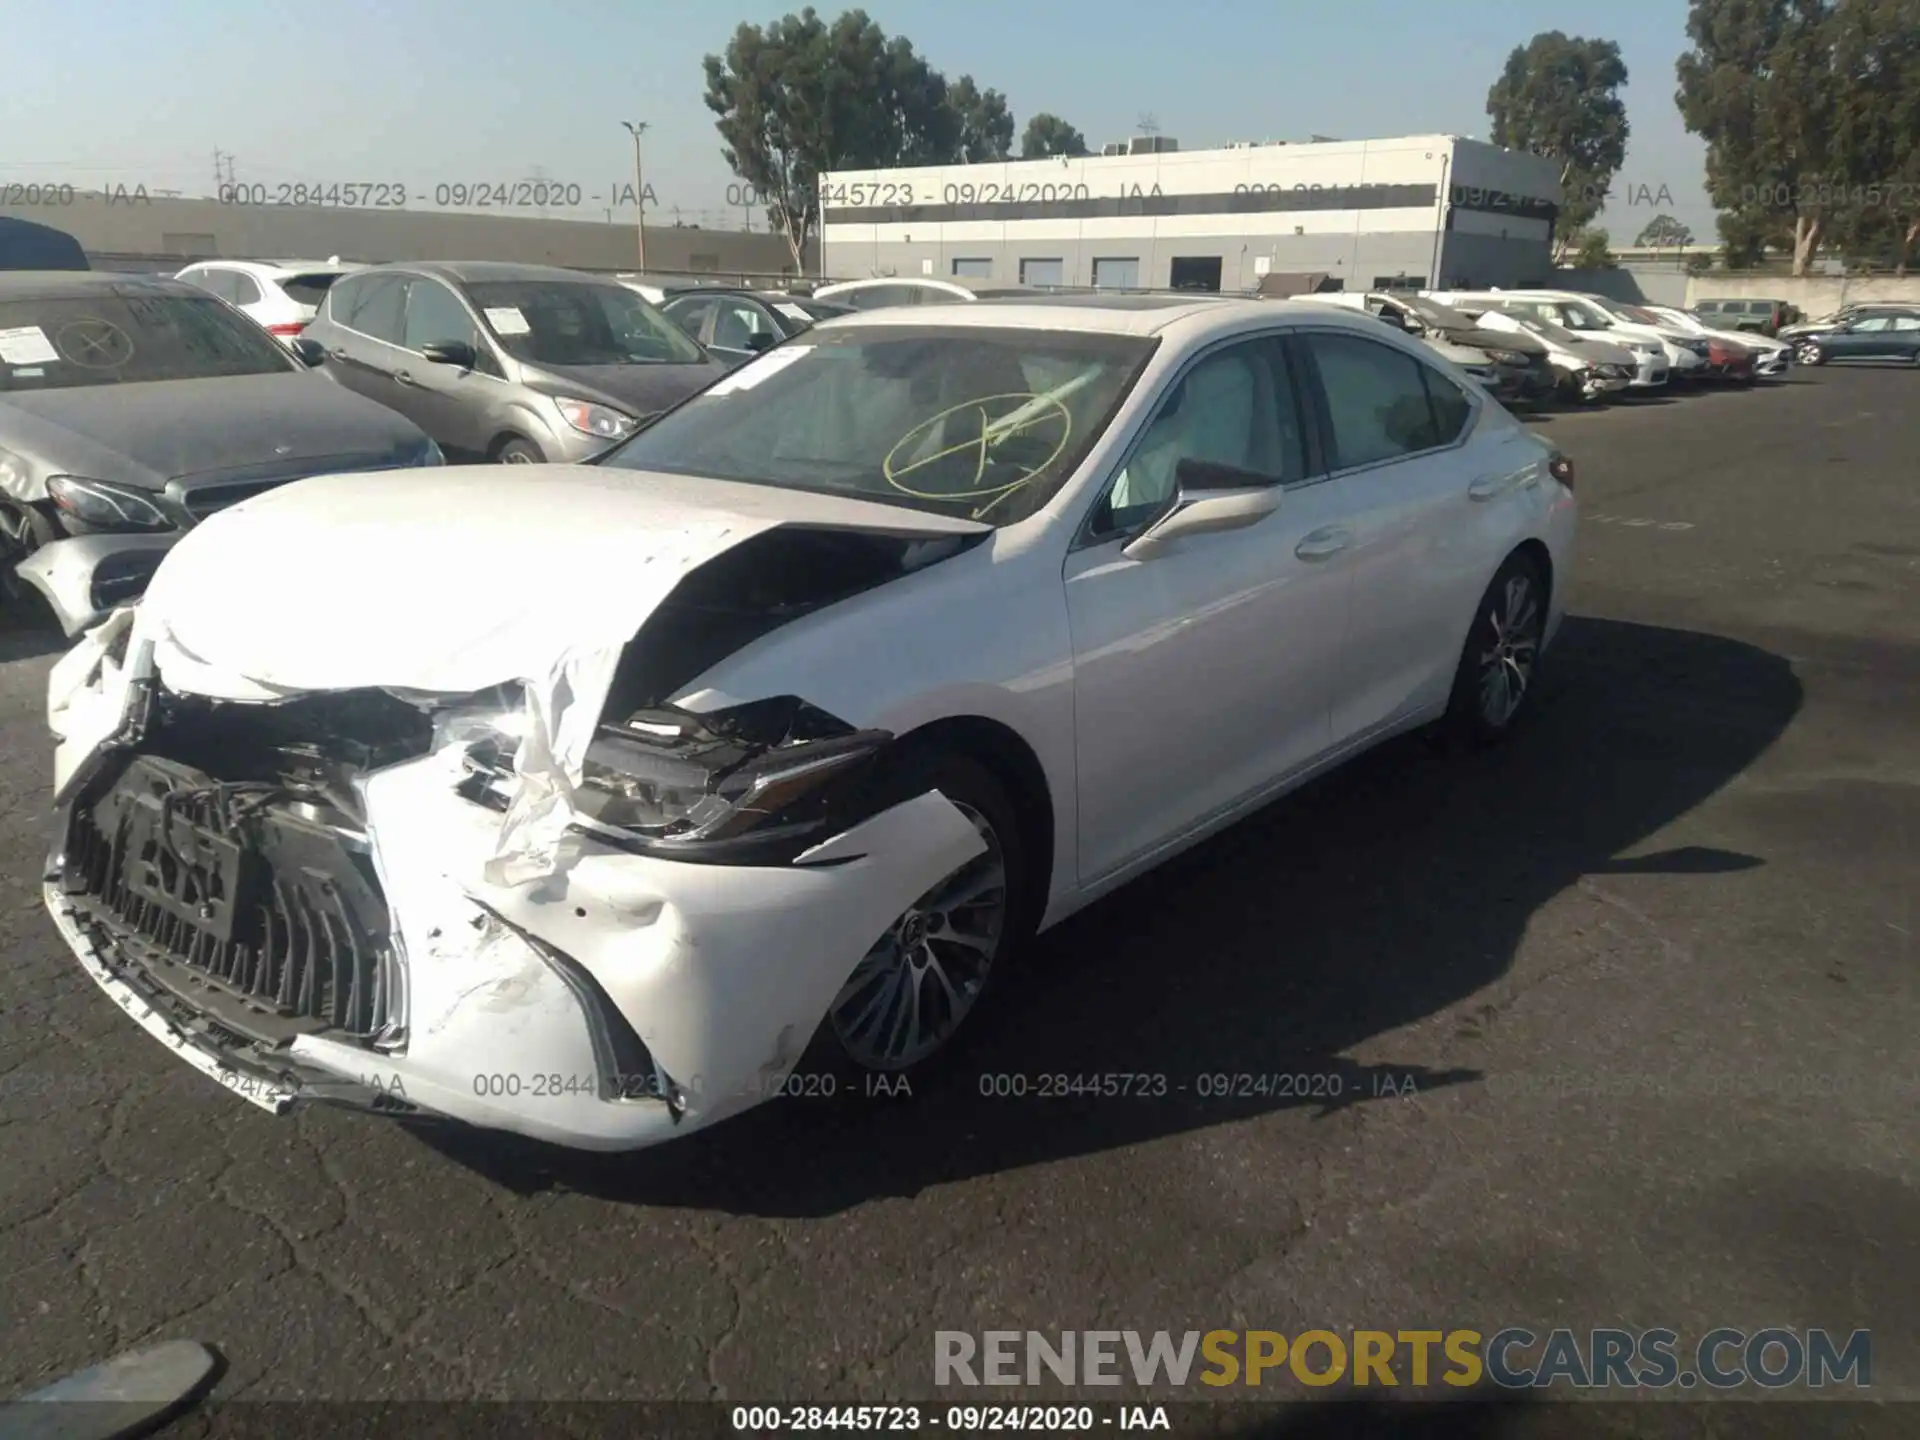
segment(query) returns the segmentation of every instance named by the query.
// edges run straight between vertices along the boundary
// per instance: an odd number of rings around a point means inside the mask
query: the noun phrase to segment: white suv
[[[365,267],[336,258],[326,261],[250,261],[226,260],[198,263],[181,270],[176,276],[233,304],[283,342],[290,343],[314,317],[330,286],[342,275]]]

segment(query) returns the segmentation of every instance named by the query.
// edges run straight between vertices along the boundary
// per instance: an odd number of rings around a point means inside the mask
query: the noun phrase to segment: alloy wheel
[[[1824,357],[1820,346],[1812,343],[1804,343],[1799,347],[1797,357],[1801,363],[1809,365],[1819,365]]]
[[[1511,574],[1490,605],[1485,618],[1487,641],[1478,658],[1478,691],[1481,716],[1487,725],[1498,731],[1508,725],[1521,706],[1537,660],[1544,618],[1531,578],[1523,573]]]
[[[987,849],[934,886],[890,926],[854,969],[830,1009],[829,1020],[842,1047],[855,1063],[871,1071],[902,1071],[928,1058],[951,1039],[983,993],[1008,925],[1008,872],[1001,844],[984,815],[967,805],[958,805],[985,843]]]

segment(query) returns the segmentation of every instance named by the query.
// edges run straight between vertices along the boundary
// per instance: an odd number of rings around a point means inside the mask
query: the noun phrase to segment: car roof
[[[109,271],[0,271],[0,300],[59,298],[79,298],[104,292],[187,296],[198,299],[206,298],[206,292],[188,282],[168,276]]]
[[[368,267],[373,270],[401,270],[425,274],[460,283],[478,283],[549,280],[575,282],[587,281],[610,285],[628,283],[614,277],[561,267],[510,262],[480,261],[404,261]]]
[[[314,273],[343,273],[369,267],[362,263],[336,260],[271,259],[265,260],[230,259],[214,257],[194,262],[183,268],[194,269],[211,266],[271,278],[287,275]]]
[[[1294,319],[1347,328],[1371,337],[1384,329],[1374,317],[1335,306],[1311,305],[1295,301],[1198,293],[1192,298],[1161,294],[1078,294],[999,299],[969,305],[888,307],[820,321],[818,329],[842,329],[869,325],[927,329],[964,328],[1009,328],[1154,337],[1175,335],[1203,339],[1212,333],[1231,334],[1253,319]]]

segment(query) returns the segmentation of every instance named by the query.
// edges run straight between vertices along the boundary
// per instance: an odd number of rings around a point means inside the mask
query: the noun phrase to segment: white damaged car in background
[[[55,667],[49,699],[62,830],[45,875],[45,903],[81,965],[128,1014],[187,1063],[270,1111],[320,1100],[500,1128],[586,1149],[632,1149],[692,1131],[773,1095],[806,1051],[851,1071],[910,1073],[953,1056],[1022,941],[1205,835],[1387,735],[1435,721],[1476,742],[1510,732],[1561,614],[1576,515],[1571,464],[1428,350],[1366,317],[1284,302],[1105,297],[884,312],[828,321],[746,364],[591,466],[497,467],[317,477],[246,500],[183,535],[137,607],[116,612]],[[343,566],[288,566],[319,547]]]

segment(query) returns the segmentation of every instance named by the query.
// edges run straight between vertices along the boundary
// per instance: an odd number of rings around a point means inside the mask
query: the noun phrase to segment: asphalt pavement
[[[1576,460],[1583,517],[1571,618],[1524,736],[1466,759],[1400,741],[1279,804],[1046,936],[966,1067],[916,1096],[787,1098],[699,1137],[635,1156],[581,1158],[490,1136],[425,1137],[386,1121],[324,1110],[273,1120],[172,1060],[91,986],[58,942],[36,898],[50,796],[42,695],[54,645],[15,628],[0,644],[0,1397],[152,1339],[199,1338],[227,1357],[221,1394],[242,1397],[931,1401],[935,1330],[1672,1327],[1872,1329],[1875,1392],[1920,1397],[1920,979],[1915,972],[1920,803],[1920,372],[1892,368],[1804,372],[1763,389],[1644,400],[1535,422]],[[1131,1096],[1045,1095],[1049,1076],[1164,1076]]]

